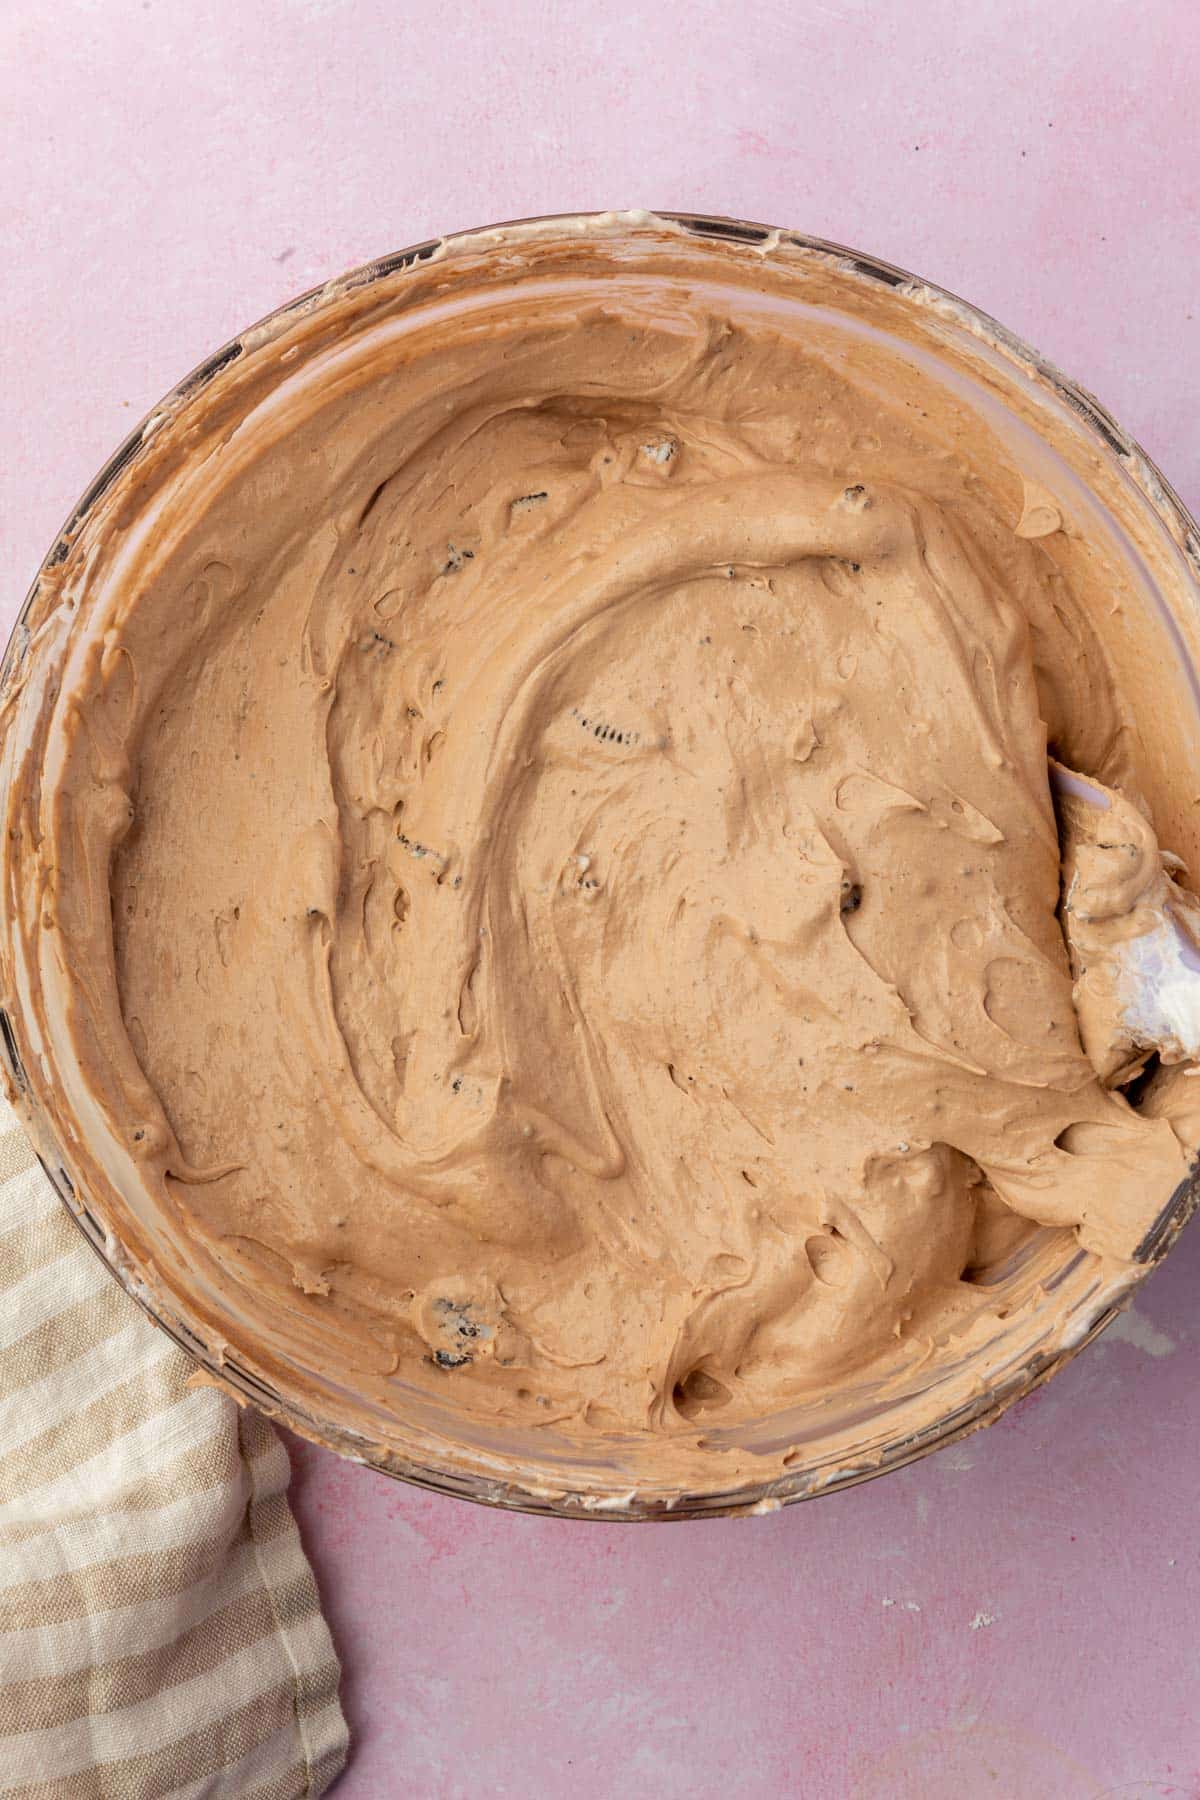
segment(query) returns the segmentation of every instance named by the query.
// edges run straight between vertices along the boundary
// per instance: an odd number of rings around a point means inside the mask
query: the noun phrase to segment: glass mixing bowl
[[[984,421],[1018,470],[1066,498],[1072,520],[1101,546],[1113,583],[1127,595],[1126,622],[1153,673],[1153,729],[1144,746],[1145,770],[1200,763],[1200,547],[1194,522],[1148,458],[1093,399],[984,313],[899,269],[825,241],[741,221],[681,214],[623,213],[541,219],[457,234],[384,257],[288,304],[225,346],[176,387],[108,460],[63,528],[34,582],[0,668],[0,784],[7,817],[42,750],[38,697],[56,693],[87,561],[119,505],[124,529],[138,516],[141,475],[193,429],[200,400],[236,419],[242,378],[268,367],[282,386],[300,355],[343,357],[381,331],[397,339],[431,313],[464,319],[520,282],[576,283],[581,301],[650,277],[669,307],[673,285],[763,305],[902,355]],[[245,1320],[223,1312],[187,1244],[174,1241],[164,1221],[147,1219],[85,1149],[102,1126],[73,1103],[53,1034],[42,1032],[32,1002],[36,981],[37,902],[23,891],[17,835],[5,830],[0,908],[0,1063],[44,1166],[76,1224],[127,1291],[221,1388],[325,1446],[395,1476],[480,1502],[552,1514],[616,1519],[683,1518],[774,1508],[893,1470],[993,1419],[1096,1336],[1169,1247],[1200,1198],[1195,1176],[1165,1200],[1130,1269],[1108,1273],[1065,1232],[1039,1233],[1002,1274],[1011,1291],[1036,1298],[972,1353],[887,1384],[860,1383],[820,1403],[705,1432],[706,1472],[683,1489],[658,1482],[642,1461],[635,1437],[600,1436],[587,1448],[548,1429],[503,1430],[396,1381],[385,1406],[336,1382],[323,1366],[319,1336],[269,1347]],[[771,1460],[771,1475],[731,1485],[722,1467],[724,1449]],[[1158,820],[1165,842],[1200,849],[1193,820]]]

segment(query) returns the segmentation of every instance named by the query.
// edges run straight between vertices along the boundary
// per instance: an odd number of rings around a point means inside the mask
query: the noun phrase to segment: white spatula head
[[[1062,918],[1075,983],[1074,995],[1084,1049],[1100,1077],[1110,1086],[1128,1079],[1153,1051],[1166,1063],[1200,1059],[1200,903],[1174,880],[1170,871],[1183,869],[1179,859],[1159,850],[1153,827],[1139,809],[1124,796],[1051,760],[1050,775],[1062,843]]]

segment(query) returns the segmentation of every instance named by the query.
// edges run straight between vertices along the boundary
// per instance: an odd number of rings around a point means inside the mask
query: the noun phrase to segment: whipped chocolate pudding
[[[11,773],[9,898],[26,959],[7,984],[46,1045],[98,1176],[122,1194],[150,1286],[171,1240],[200,1311],[235,1348],[277,1341],[385,1414],[417,1394],[504,1431],[547,1431],[585,1448],[618,1434],[657,1478],[694,1473],[722,1429],[948,1366],[1057,1304],[1040,1272],[1081,1249],[1116,1280],[1188,1173],[1200,1126],[1186,1043],[1150,1041],[1078,988],[1090,959],[1163,921],[1158,844],[1187,858],[1186,806],[1146,747],[1147,627],[1126,627],[1122,570],[1041,470],[1024,469],[980,413],[896,346],[763,301],[761,266],[731,250],[728,286],[655,280],[653,233],[641,268],[613,267],[606,282],[512,280],[462,312],[373,318],[361,292],[281,326],[149,442],[51,616],[66,642],[58,675],[34,692],[18,668],[5,702],[30,748]],[[1085,918],[1084,950],[1064,936],[1062,854],[1047,753],[1114,795],[1108,859],[1143,871]]]

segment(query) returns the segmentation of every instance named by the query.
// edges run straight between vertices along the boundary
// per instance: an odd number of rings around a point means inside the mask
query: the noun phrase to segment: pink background
[[[448,228],[550,210],[651,204],[739,214],[834,237],[916,269],[993,310],[1096,392],[1160,461],[1193,508],[1200,504],[1197,351],[1200,11],[1193,0],[743,0],[607,0],[407,0],[58,0],[53,7],[0,4],[0,204],[6,252],[0,339],[0,608],[5,629],[56,528],[105,455],[168,386],[239,327],[342,267]],[[345,1698],[358,1746],[340,1796],[718,1796],[890,1800],[1200,1796],[1200,1571],[1194,1518],[1200,1479],[1200,1226],[1124,1320],[1058,1380],[988,1433],[887,1481],[766,1519],[667,1528],[570,1525],[497,1515],[408,1490],[297,1444],[296,1502],[346,1666]]]

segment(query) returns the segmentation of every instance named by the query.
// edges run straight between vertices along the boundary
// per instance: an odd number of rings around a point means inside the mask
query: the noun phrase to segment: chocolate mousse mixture
[[[755,307],[618,285],[602,300],[516,289],[463,321],[420,324],[284,393],[249,431],[231,417],[191,446],[187,511],[130,542],[69,663],[35,816],[45,954],[78,1057],[77,1088],[122,1143],[138,1181],[229,1282],[319,1326],[346,1375],[426,1387],[503,1422],[670,1435],[748,1417],[927,1360],[994,1317],[996,1279],[1040,1228],[1057,1228],[1109,1261],[1128,1259],[1188,1168],[1196,1124],[1187,1081],[1157,1086],[1140,1109],[1119,1088],[1146,1060],[1099,1025],[1084,1052],[1060,913],[1061,854],[1046,751],[1124,794],[1154,857],[1130,751],[1133,719],[1095,630],[1100,604],[1064,575],[1062,511],[1035,483],[983,480],[952,401],[866,350],[859,359]]]

